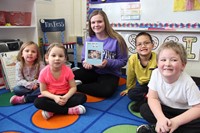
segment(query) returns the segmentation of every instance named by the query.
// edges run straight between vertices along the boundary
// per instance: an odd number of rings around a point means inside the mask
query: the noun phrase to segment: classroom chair
[[[65,19],[63,18],[59,19],[41,19],[39,20],[42,32],[43,32],[43,40],[42,53],[44,56],[46,49],[50,43],[49,44],[48,33],[50,32],[55,33],[59,33],[60,35],[61,42],[64,46],[66,50],[67,58],[68,60],[69,58],[68,54],[73,54],[74,65],[74,69],[78,68],[77,57],[77,49],[76,47],[77,43],[75,42],[65,42],[65,34],[64,36],[65,28]]]

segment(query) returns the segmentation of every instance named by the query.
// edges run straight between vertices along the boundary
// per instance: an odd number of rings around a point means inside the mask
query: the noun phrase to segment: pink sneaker
[[[68,110],[68,114],[72,114],[76,115],[79,114],[84,114],[86,111],[85,107],[82,105],[77,105],[77,106],[69,108]]]
[[[54,114],[54,113],[46,111],[43,110],[42,113],[43,118],[47,120],[53,116]]]
[[[17,96],[15,95],[10,98],[10,103],[14,105],[19,104],[25,103],[25,99],[24,96]]]

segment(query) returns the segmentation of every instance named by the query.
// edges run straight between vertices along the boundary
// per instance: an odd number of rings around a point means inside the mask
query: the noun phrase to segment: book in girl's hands
[[[4,80],[6,88],[6,89],[10,89],[12,91],[13,89],[16,85],[15,68],[17,60],[17,55],[19,51],[13,51],[9,52],[4,52],[0,53],[1,68],[3,75]]]
[[[86,42],[85,51],[85,59],[88,64],[95,65],[101,65],[103,60],[103,42]]]

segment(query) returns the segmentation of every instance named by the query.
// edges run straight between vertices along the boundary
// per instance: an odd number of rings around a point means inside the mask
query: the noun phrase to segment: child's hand
[[[157,133],[168,133],[170,130],[171,121],[167,118],[165,117],[160,119],[159,119],[156,124],[156,128],[155,129]]]
[[[32,89],[35,90],[39,87],[38,84],[35,84]]]
[[[127,95],[127,92],[123,91],[120,93],[120,96],[124,96]]]
[[[69,99],[64,96],[59,97],[66,103],[67,103],[68,100]]]
[[[65,103],[65,100],[62,99],[62,96],[57,95],[54,97],[54,101],[58,104],[62,106],[65,105],[66,101]]]
[[[170,132],[168,133],[173,133],[179,126],[179,125],[175,118],[170,119],[171,121],[170,126],[169,124],[170,130]]]

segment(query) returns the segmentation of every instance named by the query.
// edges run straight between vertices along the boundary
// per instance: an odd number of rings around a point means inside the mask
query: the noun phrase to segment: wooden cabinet
[[[36,0],[0,0],[0,11],[5,11],[10,12],[8,11],[21,12],[30,12],[31,14],[31,22],[30,26],[0,26],[0,39],[19,39],[24,42],[29,41],[33,41],[37,43],[38,43],[38,34],[37,27],[36,10]]]

